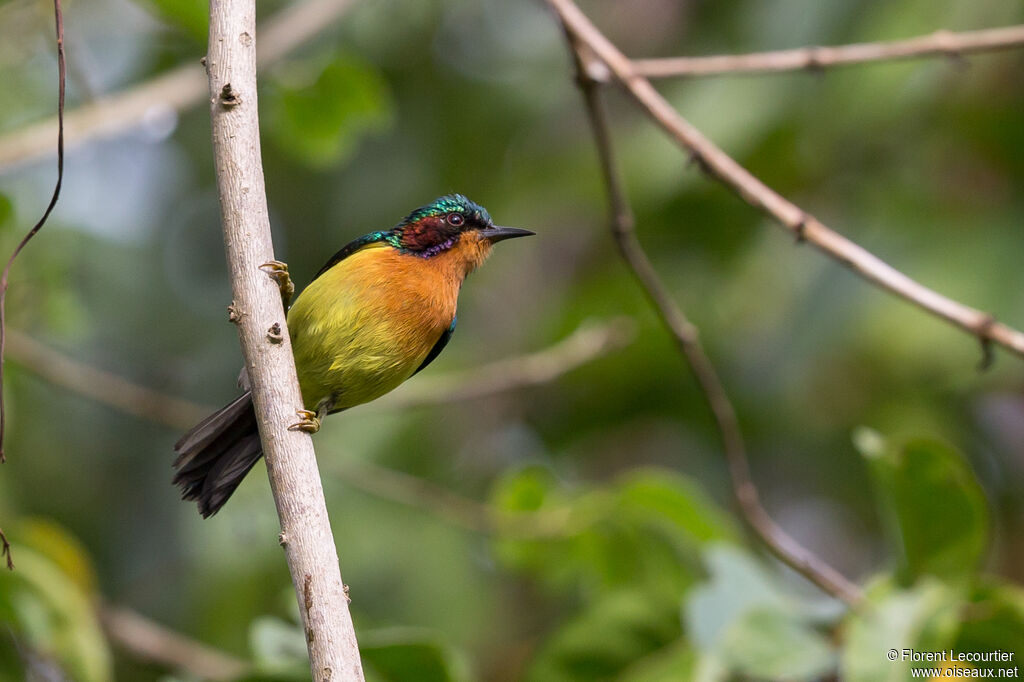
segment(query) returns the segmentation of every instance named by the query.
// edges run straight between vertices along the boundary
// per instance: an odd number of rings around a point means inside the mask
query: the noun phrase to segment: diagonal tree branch
[[[632,339],[632,321],[628,318],[614,318],[608,321],[586,322],[568,336],[541,350],[495,361],[475,368],[437,375],[428,373],[402,385],[395,393],[365,406],[366,410],[418,407],[477,399],[505,392],[551,382],[565,374],[627,345]],[[140,385],[121,376],[72,358],[41,343],[19,330],[9,328],[7,335],[9,358],[47,381],[125,413],[179,430],[187,430],[218,407],[198,404]]]
[[[231,680],[241,677],[252,667],[249,663],[172,630],[130,609],[101,602],[96,608],[106,636],[137,659],[159,663],[204,680]]]
[[[633,321],[626,316],[605,321],[586,321],[568,336],[552,345],[535,352],[494,361],[471,369],[431,375],[403,385],[400,389],[371,404],[384,409],[392,409],[473,400],[521,388],[549,383],[571,370],[628,344],[633,338]]]
[[[200,64],[188,62],[150,80],[96,100],[67,112],[65,116],[65,139],[69,148],[91,140],[117,136],[137,126],[154,113],[171,111],[180,113],[198,106],[207,98],[207,79]],[[330,26],[350,9],[355,0],[305,0],[282,10],[261,26],[261,40],[257,52],[257,63],[261,68],[274,63]],[[0,136],[0,169],[39,158],[50,151],[58,120],[52,117]]]
[[[635,74],[648,78],[693,77],[732,74],[774,73],[798,70],[816,71],[827,68],[875,62],[913,59],[940,56],[958,58],[968,54],[1024,47],[1024,24],[1006,27],[965,32],[937,31],[928,35],[895,41],[862,43],[837,46],[816,46],[746,54],[646,59],[632,60]]]
[[[316,681],[362,682],[363,676],[359,653],[311,439],[308,434],[290,430],[287,425],[295,420],[295,411],[303,407],[280,291],[259,267],[274,258],[261,158],[257,101],[255,0],[211,0],[207,63],[214,158],[221,205],[224,239],[233,292],[232,318],[237,324],[272,491],[281,525],[280,542],[284,548],[306,636],[312,679]]]
[[[776,524],[761,504],[757,489],[752,480],[744,442],[735,410],[715,369],[699,339],[699,332],[672,298],[641,245],[635,231],[635,220],[625,194],[614,155],[610,131],[598,84],[588,76],[587,53],[571,33],[567,33],[577,65],[578,83],[583,94],[594,135],[602,173],[608,195],[612,232],[621,254],[687,361],[708,404],[720,433],[734,493],[745,520],[774,556],[831,595],[851,605],[857,605],[862,599],[861,590],[832,567],[797,542]]]
[[[131,415],[181,430],[187,430],[216,410],[216,406],[206,406],[177,398],[133,382],[118,375],[74,359],[41,343],[17,329],[7,329],[8,355],[11,360],[53,384],[60,386]]]
[[[592,52],[604,68],[596,69],[588,63],[589,77],[601,81],[611,78],[620,83],[651,118],[690,154],[704,172],[738,194],[747,203],[773,218],[799,241],[808,243],[868,281],[975,336],[983,346],[983,367],[991,361],[991,344],[996,343],[1024,359],[1024,333],[997,321],[992,315],[957,302],[919,283],[833,230],[767,186],[724,152],[681,116],[647,79],[636,73],[632,62],[599,31],[571,0],[547,0],[548,4],[556,11],[573,40]]]
[[[454,526],[479,534],[498,534],[519,539],[539,539],[564,537],[578,530],[581,524],[571,519],[568,509],[559,509],[513,512],[500,510],[487,503],[472,499],[419,477],[404,472],[367,462],[328,465],[328,472],[349,486],[379,498],[424,511]]]

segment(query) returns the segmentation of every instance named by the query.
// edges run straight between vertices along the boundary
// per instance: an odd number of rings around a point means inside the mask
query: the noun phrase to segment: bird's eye
[[[452,212],[454,213],[450,213],[446,216],[446,220],[449,225],[456,227],[462,226],[465,220],[463,214]]]

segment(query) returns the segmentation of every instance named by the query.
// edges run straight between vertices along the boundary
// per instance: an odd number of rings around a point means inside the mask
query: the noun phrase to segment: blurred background
[[[360,234],[392,226],[413,208],[455,190],[486,206],[498,223],[534,229],[539,237],[505,245],[468,282],[461,297],[458,334],[435,364],[386,399],[330,419],[314,440],[368,676],[376,680],[551,680],[904,679],[906,668],[883,659],[888,648],[1022,651],[1024,631],[1024,362],[1000,349],[986,372],[977,340],[881,292],[792,238],[698,170],[630,101],[610,91],[613,127],[641,239],[674,295],[692,318],[735,403],[765,506],[798,540],[866,589],[872,608],[853,613],[769,557],[735,514],[716,428],[687,368],[613,247],[592,140],[558,22],[538,1],[334,2],[313,35],[263,61],[259,94],[267,190],[277,252],[301,288],[336,249]],[[0,525],[13,543],[17,571],[0,574],[0,680],[308,679],[304,645],[265,473],[260,464],[221,513],[204,522],[170,484],[172,445],[192,420],[235,397],[240,357],[223,254],[202,69],[208,9],[202,0],[65,0],[69,111],[93,105],[109,130],[68,148],[63,195],[52,219],[15,264],[7,302],[7,462],[0,470]],[[769,185],[920,282],[1019,327],[1024,326],[1021,254],[1024,219],[1024,50],[769,76],[728,76],[657,84],[682,114]],[[1024,6],[1008,0],[779,0],[602,0],[581,7],[631,57],[702,55],[892,39],[1024,22]],[[56,86],[51,7],[43,1],[0,0],[0,251],[7,254],[43,211],[54,181],[55,126],[43,129],[45,144],[25,146],[30,125],[54,115]],[[164,85],[164,97],[199,92],[186,106],[109,104],[109,98],[172,72],[186,74]],[[307,2],[260,2],[261,30]],[[189,638],[176,658],[158,625]],[[495,372],[512,386],[495,391]]]

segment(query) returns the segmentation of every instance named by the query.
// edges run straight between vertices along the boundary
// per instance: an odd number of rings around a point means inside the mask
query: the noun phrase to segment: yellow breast
[[[394,389],[414,373],[455,317],[460,286],[467,273],[485,259],[490,248],[472,239],[463,239],[452,249],[428,259],[402,253],[386,244],[371,244],[347,257],[311,283],[296,300],[287,317],[305,408],[315,410],[326,400],[334,411],[367,402]]]

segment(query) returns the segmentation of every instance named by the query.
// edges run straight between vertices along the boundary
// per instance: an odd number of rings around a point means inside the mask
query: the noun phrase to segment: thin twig
[[[10,359],[44,379],[128,414],[177,429],[188,429],[217,408],[206,406],[180,399],[140,385],[111,372],[103,370],[74,359],[39,342],[19,330],[11,329],[7,331],[9,345],[8,354]]]
[[[280,291],[259,267],[274,258],[260,147],[256,53],[256,0],[211,0],[207,65],[213,147],[226,255],[232,284],[233,307],[273,496],[281,526],[280,542],[285,553],[306,638],[313,681],[360,682],[364,679],[357,642],[313,446],[309,435],[288,429],[303,404],[298,381]],[[268,331],[277,329],[276,339],[269,338]]]
[[[604,321],[588,321],[566,337],[539,351],[503,359],[471,369],[432,376],[428,374],[402,386],[391,399],[384,398],[361,408],[389,410],[472,400],[554,381],[563,375],[624,346],[632,340],[633,324],[631,318],[622,317]],[[74,359],[42,344],[18,330],[8,330],[10,359],[46,380],[125,413],[176,429],[188,429],[216,408],[174,397]],[[555,512],[508,514],[497,513],[485,504],[463,497],[410,475],[367,463],[356,465],[331,465],[331,472],[346,483],[375,496],[429,511],[463,528],[480,533],[500,532],[531,538],[567,533],[564,515]]]
[[[13,556],[11,550],[11,544],[2,529],[0,529],[0,556],[6,557],[6,565],[9,570],[14,570]]]
[[[362,410],[380,410],[436,405],[480,398],[550,382],[571,371],[626,345],[632,338],[632,321],[628,318],[615,318],[607,321],[585,323],[564,339],[536,352],[502,359],[471,369],[439,374],[426,373],[403,385],[393,394],[362,407]],[[176,429],[188,430],[203,418],[216,410],[216,406],[204,405],[172,396],[70,357],[41,343],[19,330],[9,329],[8,335],[10,359],[45,380],[125,413]]]
[[[576,527],[571,522],[569,508],[515,513],[500,511],[485,503],[468,498],[416,476],[367,462],[355,464],[330,464],[328,471],[346,484],[377,497],[428,512],[460,528],[482,534],[494,534],[521,539],[538,539],[564,536],[575,531]]]
[[[155,114],[180,113],[200,105],[207,99],[207,79],[197,59],[151,79],[67,112],[65,123],[67,144],[70,148],[90,140],[113,137],[131,130]],[[258,66],[263,68],[277,61],[335,23],[354,4],[354,0],[308,0],[287,7],[261,25],[261,40],[257,52]],[[50,118],[0,136],[0,168],[36,159],[46,153],[50,146],[57,119]]]
[[[101,603],[98,607],[98,614],[107,637],[137,659],[160,664],[174,670],[180,670],[195,678],[210,680],[231,680],[242,676],[252,667],[249,663],[172,630],[130,609]]]
[[[832,67],[877,62],[942,56],[958,58],[966,54],[1024,47],[1024,24],[1006,27],[963,32],[940,30],[928,35],[895,41],[862,43],[837,46],[821,46],[735,55],[723,55],[645,59],[633,60],[634,73],[649,78],[693,77],[732,74],[774,73],[798,70],[815,71]]]
[[[636,235],[634,217],[625,194],[614,155],[611,137],[598,84],[589,75],[586,50],[568,30],[567,34],[577,65],[578,83],[584,97],[596,144],[602,173],[608,194],[612,231],[621,254],[689,364],[713,415],[721,437],[735,495],[746,522],[775,556],[829,594],[851,605],[861,602],[861,593],[858,587],[829,565],[797,542],[776,524],[761,504],[756,486],[752,480],[744,443],[735,410],[715,369],[699,340],[698,330],[686,317],[658,275]]]
[[[64,156],[64,113],[66,70],[66,64],[64,50],[64,33],[61,0],[54,0],[55,29],[58,64],[58,95],[57,178],[51,198],[41,218],[21,240],[12,253],[0,277],[0,464],[5,461],[3,444],[6,421],[3,397],[3,359],[5,344],[5,304],[10,270],[17,256],[47,221],[59,198],[63,178]]]
[[[398,391],[370,405],[386,409],[392,409],[473,400],[522,388],[549,383],[568,372],[624,346],[632,340],[633,324],[631,319],[623,317],[599,322],[586,322],[568,336],[552,345],[536,352],[495,361],[469,370],[429,375],[403,385]]]
[[[657,124],[690,153],[700,169],[739,195],[744,201],[773,218],[799,241],[808,243],[873,284],[960,328],[978,339],[986,353],[988,344],[998,344],[1024,358],[1024,333],[999,322],[991,315],[948,298],[917,282],[827,226],[767,186],[724,152],[681,116],[647,79],[637,74],[631,61],[601,33],[571,0],[546,0],[556,12],[572,37],[587,47]],[[603,81],[610,74],[602,73],[596,78]]]

